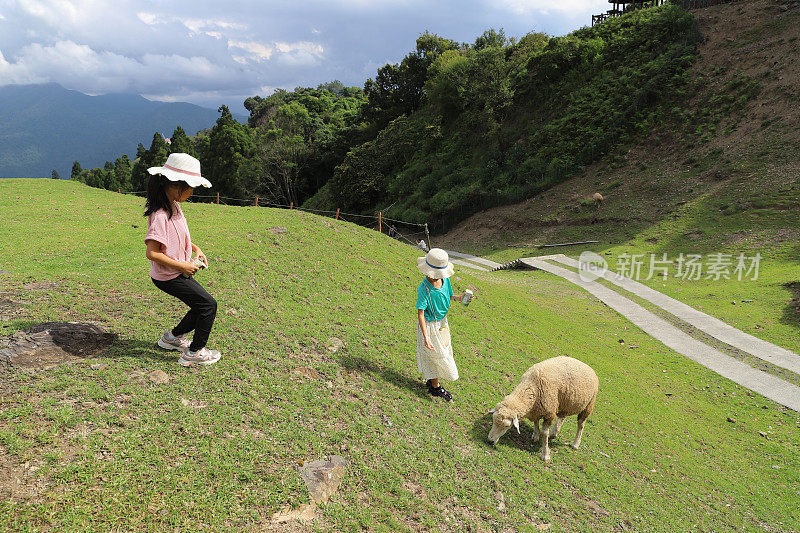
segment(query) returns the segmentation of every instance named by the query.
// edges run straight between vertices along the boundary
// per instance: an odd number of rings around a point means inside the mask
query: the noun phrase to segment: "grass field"
[[[368,229],[295,211],[185,204],[193,239],[209,255],[210,269],[197,277],[221,303],[210,346],[221,350],[225,357],[213,367],[185,369],[153,344],[163,330],[177,321],[185,309],[158,291],[148,279],[141,200],[54,180],[0,180],[0,292],[0,299],[23,302],[0,312],[3,335],[47,320],[97,322],[120,335],[109,351],[95,358],[36,373],[6,372],[0,378],[0,479],[0,530],[186,530],[231,531],[267,529],[274,511],[307,502],[310,496],[296,472],[298,463],[338,453],[350,461],[343,483],[310,529],[400,531],[604,530],[679,531],[800,530],[799,416],[721,378],[661,345],[576,287],[542,272],[477,273],[458,268],[454,282],[456,292],[475,284],[480,296],[469,308],[455,304],[450,313],[460,379],[451,386],[455,402],[432,401],[425,393],[416,370],[413,305],[418,279],[414,250]],[[601,394],[579,451],[569,449],[576,422],[568,419],[547,466],[538,458],[527,423],[519,436],[509,433],[494,447],[485,442],[491,420],[484,413],[510,391],[530,364],[555,355],[571,355],[590,364],[600,376]],[[764,326],[759,336],[797,350],[796,321],[782,319],[789,264],[785,259],[754,285],[670,283],[663,290],[693,305],[705,300],[712,315],[732,293],[755,302],[716,315],[743,328],[746,318]],[[144,376],[157,368],[171,375],[168,384],[154,386]],[[324,347],[330,336],[342,339],[347,347],[333,354]],[[31,282],[56,282],[50,290],[23,289]],[[294,369],[313,368],[321,378],[307,378]],[[288,232],[274,235],[268,229],[282,225]]]

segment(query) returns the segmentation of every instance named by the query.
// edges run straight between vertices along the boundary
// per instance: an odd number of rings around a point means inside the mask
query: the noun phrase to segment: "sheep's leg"
[[[584,417],[584,413],[581,413],[578,418],[577,425],[577,431],[575,439],[571,446],[575,450],[579,449],[581,442],[582,434],[586,420],[588,417],[587,413]]]
[[[587,419],[593,411],[594,406],[596,398],[593,398],[589,403],[585,409],[578,415],[577,424],[577,430],[576,437],[574,441],[571,445],[572,448],[576,450],[580,447],[582,435],[585,423]]]
[[[538,418],[534,420],[533,438],[533,442],[536,443],[540,441],[539,419]]]
[[[550,432],[550,428],[553,422],[553,419],[544,418],[542,421],[542,450],[541,455],[542,459],[546,462],[550,462],[550,451],[549,442]]]
[[[550,438],[555,438],[559,433],[562,425],[564,421],[564,418],[558,417],[556,417],[556,420],[555,427],[551,432]]]

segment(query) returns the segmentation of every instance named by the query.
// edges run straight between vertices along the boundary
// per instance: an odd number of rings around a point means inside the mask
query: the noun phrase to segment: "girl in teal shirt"
[[[418,268],[425,276],[417,291],[417,301],[416,306],[418,318],[417,337],[417,357],[418,369],[422,374],[431,395],[441,397],[448,401],[452,400],[452,394],[441,386],[439,380],[443,379],[454,381],[458,379],[458,370],[454,361],[449,324],[447,318],[451,300],[461,301],[464,295],[455,295],[449,278],[455,271],[446,251],[434,247],[425,257],[418,258]]]

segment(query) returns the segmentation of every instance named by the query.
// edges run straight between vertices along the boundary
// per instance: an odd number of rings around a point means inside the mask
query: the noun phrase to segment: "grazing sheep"
[[[578,415],[577,434],[571,446],[574,450],[579,448],[585,421],[593,411],[598,392],[599,380],[593,369],[585,363],[571,357],[559,356],[542,361],[534,365],[526,371],[517,387],[490,411],[493,415],[493,424],[487,438],[494,444],[513,425],[519,433],[519,418],[527,418],[534,423],[533,441],[538,442],[543,435],[541,458],[547,463],[550,459],[550,451],[548,439],[557,435],[566,416]],[[549,430],[555,420],[555,427],[552,435]],[[539,422],[542,418],[542,430],[539,432]]]
[[[593,195],[593,199],[595,203],[596,207],[600,208],[599,207],[603,204],[604,198],[602,194],[596,191]]]

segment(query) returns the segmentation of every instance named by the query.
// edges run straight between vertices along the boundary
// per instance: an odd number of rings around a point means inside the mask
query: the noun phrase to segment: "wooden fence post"
[[[378,231],[382,233],[382,214],[383,213],[379,212],[378,221],[378,226],[379,224]]]
[[[258,207],[258,196],[256,196],[255,199],[255,206]]]
[[[217,192],[216,195],[216,203],[219,204],[219,192]]]
[[[293,207],[294,203],[292,202],[290,202],[290,210],[294,208]]]
[[[337,211],[335,216],[335,220],[338,220],[339,218],[340,208],[337,208]]]

